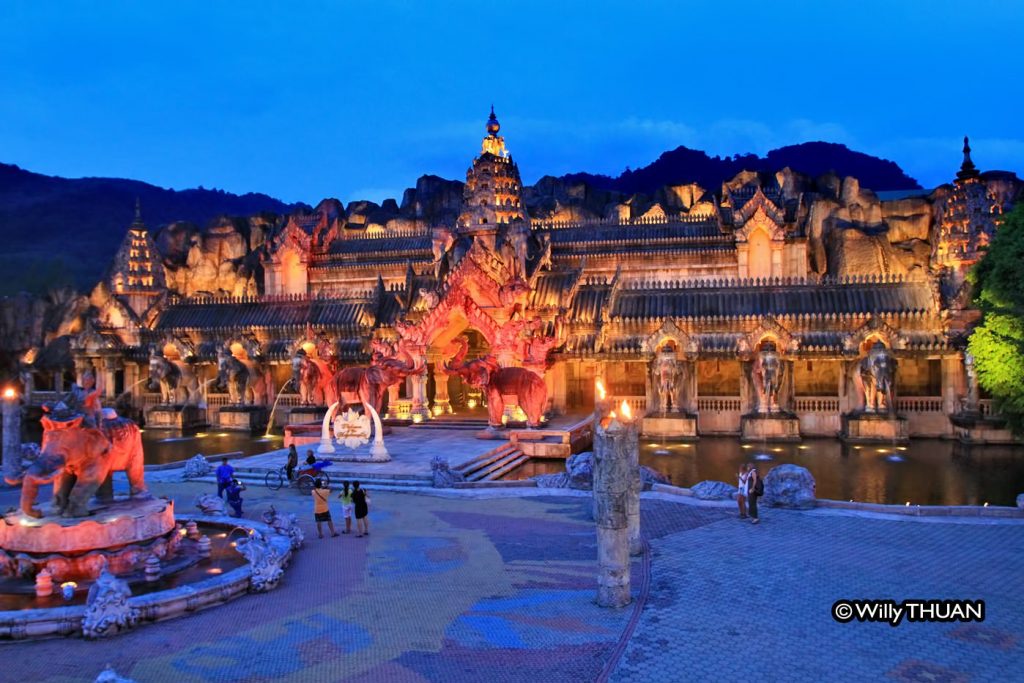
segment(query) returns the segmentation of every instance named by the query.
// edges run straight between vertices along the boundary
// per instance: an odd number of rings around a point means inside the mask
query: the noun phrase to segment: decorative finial
[[[491,136],[497,136],[500,129],[500,124],[496,117],[493,104],[492,104],[489,118],[486,127],[487,133]]]
[[[963,161],[960,170],[957,174],[957,180],[965,180],[978,177],[980,175],[971,158],[971,150],[968,136],[964,136]]]

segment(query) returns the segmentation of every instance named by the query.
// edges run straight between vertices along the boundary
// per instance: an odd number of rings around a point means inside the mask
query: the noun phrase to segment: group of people
[[[227,502],[232,509],[231,517],[241,517],[243,500],[240,493],[246,489],[243,482],[234,477],[234,468],[230,465],[227,457],[222,457],[222,463],[216,470],[216,477],[218,489],[218,496],[223,498],[226,491],[227,497]]]
[[[753,524],[759,523],[757,501],[759,497],[763,495],[764,489],[763,482],[756,468],[749,462],[743,464],[738,473],[738,490],[737,499],[740,519],[750,519]]]
[[[341,493],[337,496],[341,501],[343,515],[345,523],[345,529],[340,533],[349,534],[352,530],[352,518],[355,517],[357,530],[356,537],[363,537],[369,535],[368,517],[370,497],[365,489],[361,488],[360,482],[343,481]],[[311,493],[314,505],[314,519],[316,523],[318,538],[323,538],[322,524],[326,522],[332,538],[340,535],[334,527],[329,505],[330,489],[322,479],[317,479]]]
[[[352,518],[356,520],[356,537],[369,536],[369,526],[368,517],[370,497],[366,490],[361,487],[360,482],[343,481],[341,491],[338,496],[341,502],[345,528],[341,533],[348,534],[352,532]],[[234,469],[229,463],[228,458],[224,457],[220,466],[216,469],[217,491],[219,498],[227,494],[227,502],[232,508],[232,516],[241,518],[243,500],[240,493],[246,489],[244,484],[234,476]],[[319,538],[323,538],[322,524],[326,522],[332,537],[340,536],[333,524],[329,503],[330,490],[322,477],[316,477],[311,493],[314,505],[314,517]],[[295,446],[290,445],[286,467],[288,480],[293,480],[298,461],[298,456]],[[316,460],[312,450],[307,451],[306,464],[318,472],[320,463]]]

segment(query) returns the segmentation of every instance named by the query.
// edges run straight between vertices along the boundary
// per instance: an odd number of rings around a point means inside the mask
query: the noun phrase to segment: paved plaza
[[[518,495],[473,491],[435,495],[413,492],[373,492],[370,536],[316,539],[309,502],[293,489],[271,493],[256,485],[246,492],[246,516],[257,517],[270,503],[300,515],[308,539],[277,590],[102,641],[58,640],[3,645],[3,681],[89,682],[106,663],[140,683],[226,681],[559,681],[806,680],[1005,681],[1024,669],[1024,597],[1020,589],[1020,559],[1024,554],[1024,525],[1018,520],[891,519],[831,511],[797,512],[768,510],[760,527],[738,522],[729,506],[692,504],[645,493],[642,509],[649,554],[633,562],[634,605],[609,611],[594,605],[596,539],[585,494]],[[838,598],[984,598],[988,605],[984,624],[838,624],[829,611]],[[175,497],[183,511],[209,484],[154,482],[155,492]],[[13,503],[13,491],[0,495],[3,506]]]

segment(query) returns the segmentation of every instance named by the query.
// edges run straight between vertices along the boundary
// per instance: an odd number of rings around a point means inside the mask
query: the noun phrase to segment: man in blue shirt
[[[216,470],[216,476],[218,488],[218,496],[223,498],[223,492],[231,483],[234,477],[234,470],[232,466],[228,464],[228,457],[222,458],[222,463]]]

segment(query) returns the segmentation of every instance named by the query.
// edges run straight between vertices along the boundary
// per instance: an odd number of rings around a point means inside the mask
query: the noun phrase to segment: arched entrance
[[[446,372],[444,367],[446,362],[453,362],[453,357],[457,354],[462,355],[462,363],[490,355],[491,347],[485,336],[474,328],[464,327],[457,335],[443,334],[428,348],[428,363],[429,371],[427,389],[427,397],[434,417],[455,413],[464,416],[486,416],[484,400],[481,389],[471,386],[460,374]],[[457,342],[457,338],[464,338],[467,343],[465,354],[461,353],[461,345]],[[460,362],[455,358],[454,363]]]

